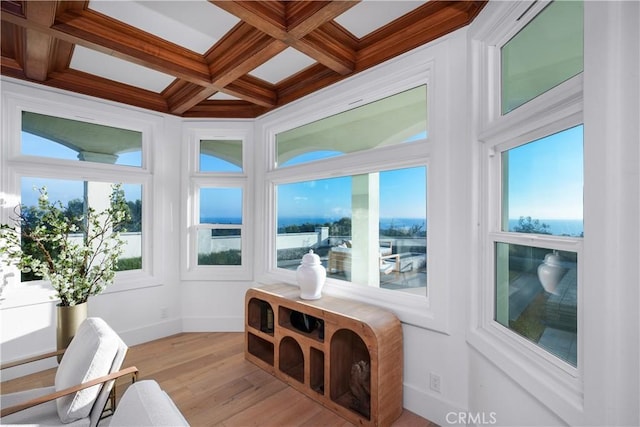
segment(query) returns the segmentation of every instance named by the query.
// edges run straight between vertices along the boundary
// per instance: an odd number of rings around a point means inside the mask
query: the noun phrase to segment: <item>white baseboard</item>
[[[132,346],[176,334],[182,332],[182,324],[180,318],[161,320],[160,322],[139,327],[119,332],[119,335],[128,346]]]
[[[440,426],[461,425],[457,423],[459,413],[466,413],[466,410],[441,397],[405,384],[403,386],[403,407],[408,410]]]
[[[183,332],[244,332],[244,317],[236,316],[231,317],[182,317],[182,328]]]

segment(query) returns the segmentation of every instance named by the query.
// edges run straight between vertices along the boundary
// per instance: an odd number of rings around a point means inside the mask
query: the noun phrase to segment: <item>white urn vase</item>
[[[297,269],[296,274],[296,279],[301,291],[300,298],[307,300],[315,300],[321,298],[321,292],[325,282],[326,276],[326,270],[322,264],[318,255],[313,253],[313,249],[308,252],[310,253],[305,254],[302,259],[301,264]]]
[[[566,272],[566,270],[562,265],[562,259],[557,253],[550,253],[545,256],[544,261],[538,267],[537,271],[539,280],[546,291],[552,294],[557,294],[557,287],[560,281]]]

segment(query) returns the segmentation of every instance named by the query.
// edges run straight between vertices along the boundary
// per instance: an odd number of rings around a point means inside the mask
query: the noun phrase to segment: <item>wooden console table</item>
[[[245,298],[245,358],[356,425],[375,426],[389,426],[402,414],[403,347],[401,326],[397,317],[384,309],[351,300],[328,296],[312,301],[300,299],[299,287],[285,284],[277,284],[248,289]],[[356,382],[351,376],[365,366],[368,370],[365,382]],[[305,327],[314,328],[309,332],[304,332]]]

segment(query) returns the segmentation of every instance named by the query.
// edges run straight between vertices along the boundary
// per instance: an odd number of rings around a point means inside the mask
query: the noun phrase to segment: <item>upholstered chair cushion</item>
[[[86,382],[92,379],[109,374],[121,340],[110,327],[101,318],[88,318],[81,325],[66,351],[61,361],[55,377],[55,387],[56,391]],[[89,416],[95,400],[102,386],[97,385],[57,399],[57,409],[61,422],[67,423]]]
[[[157,382],[153,380],[141,380],[128,387],[121,399],[114,414],[109,421],[109,427],[153,426],[160,427],[175,427],[190,426],[171,398],[162,390]]]

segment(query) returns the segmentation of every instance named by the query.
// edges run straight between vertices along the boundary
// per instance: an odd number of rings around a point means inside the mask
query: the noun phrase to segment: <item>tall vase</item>
[[[322,264],[318,255],[313,253],[313,250],[310,251],[302,257],[301,265],[297,269],[296,274],[297,282],[301,291],[300,295],[301,299],[310,300],[315,300],[321,298],[321,292],[325,282],[326,276],[326,270]]]
[[[56,331],[57,349],[58,350],[66,349],[73,338],[79,326],[87,317],[87,311],[88,303],[84,302],[73,306],[65,306],[57,305],[57,327]],[[62,358],[61,354],[58,358],[58,362],[60,362]]]

